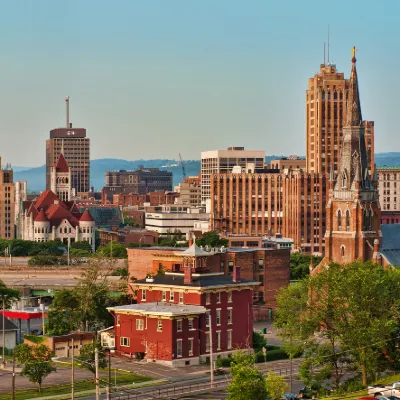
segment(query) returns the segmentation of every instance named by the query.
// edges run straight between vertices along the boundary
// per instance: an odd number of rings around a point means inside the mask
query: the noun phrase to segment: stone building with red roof
[[[71,174],[62,152],[52,170],[51,182],[53,190],[44,190],[37,199],[21,202],[17,225],[17,235],[19,239],[44,242],[59,239],[65,244],[77,241],[86,241],[90,243],[94,251],[95,247],[95,233],[96,225],[94,220],[89,211],[86,210],[82,213],[77,206],[71,199]]]

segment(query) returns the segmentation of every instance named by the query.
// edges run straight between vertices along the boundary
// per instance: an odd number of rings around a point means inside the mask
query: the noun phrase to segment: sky
[[[1,154],[3,161],[18,166],[35,166],[45,163],[45,143],[50,130],[65,125],[65,95],[71,97],[71,120],[74,127],[85,127],[91,140],[91,158],[121,158],[126,160],[165,158],[177,159],[180,152],[184,159],[199,159],[201,151],[237,146],[265,150],[266,154],[305,155],[305,95],[308,79],[318,72],[323,59],[323,45],[330,25],[330,60],[348,77],[351,65],[351,46],[358,47],[357,64],[364,120],[375,120],[375,152],[400,151],[400,137],[397,116],[400,82],[396,74],[400,63],[398,18],[400,7],[399,1],[343,0],[327,2],[304,0],[113,0],[0,0],[0,84]]]

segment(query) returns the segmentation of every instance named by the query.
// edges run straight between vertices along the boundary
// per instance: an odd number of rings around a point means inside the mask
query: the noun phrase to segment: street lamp
[[[2,367],[5,368],[5,326],[5,304],[7,296],[8,295],[3,295],[2,298],[2,311],[3,309],[2,318],[2,336],[3,334],[2,341]]]

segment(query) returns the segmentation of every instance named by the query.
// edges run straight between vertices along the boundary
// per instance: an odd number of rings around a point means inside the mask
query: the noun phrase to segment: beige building
[[[286,157],[274,160],[271,160],[268,166],[268,167],[272,169],[277,169],[281,171],[279,172],[283,172],[287,173],[290,170],[298,170],[296,169],[305,170],[306,168],[306,159],[298,157],[299,156],[288,156],[290,157]]]
[[[234,166],[239,166],[245,169],[248,164],[253,164],[253,168],[258,169],[263,169],[265,160],[265,152],[257,150],[245,150],[244,147],[230,147],[226,150],[222,150],[206,151],[201,153],[201,198],[202,204],[206,204],[207,200],[211,199],[211,193],[210,182],[212,174],[225,173],[231,173]]]
[[[337,71],[336,65],[330,64],[321,64],[319,73],[315,74],[308,82],[308,88],[306,92],[306,132],[307,146],[306,151],[307,167],[307,171],[325,174],[330,172],[332,166],[336,175],[338,171],[340,160],[340,147],[343,134],[343,126],[346,119],[346,104],[349,86],[349,79],[345,79],[343,73]],[[365,136],[365,140],[370,168],[370,173],[373,174],[374,158],[374,123],[370,121],[363,121]]]
[[[10,239],[14,238],[15,234],[15,185],[13,181],[13,171],[10,165],[6,165],[6,167],[0,169],[0,237],[3,238]],[[1,156],[0,158],[0,167],[1,165]]]
[[[179,195],[180,203],[192,206],[197,207],[201,205],[201,188],[200,177],[195,176],[191,176],[184,179],[184,182],[179,183],[179,185],[174,187],[174,191],[180,194]]]
[[[400,211],[400,193],[398,193],[400,186],[400,167],[377,167],[378,181],[378,186],[380,203],[382,211],[391,211],[396,212]]]

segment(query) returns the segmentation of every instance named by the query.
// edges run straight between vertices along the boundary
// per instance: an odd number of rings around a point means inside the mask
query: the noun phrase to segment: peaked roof
[[[83,213],[81,217],[80,216],[80,221],[83,222],[94,222],[94,220],[88,209],[86,209]]]
[[[179,255],[185,256],[200,257],[209,256],[212,254],[210,253],[205,251],[197,246],[196,243],[193,243],[188,249],[184,251],[179,253]]]
[[[62,202],[56,194],[50,190],[49,191],[48,189],[43,192],[40,195],[35,201],[34,203],[36,208],[39,209],[44,208],[46,209],[51,205],[58,201],[58,204],[61,204]]]
[[[41,209],[39,213],[34,219],[35,222],[48,222],[48,219],[43,209]]]
[[[18,329],[18,328],[11,320],[6,317],[4,319],[5,323],[4,325],[4,329],[7,333],[7,331],[17,331]],[[0,330],[2,330],[3,328],[3,318],[0,318]]]
[[[356,50],[354,45],[351,53],[353,53],[352,62],[352,67],[350,77],[350,85],[348,94],[347,113],[346,126],[360,126],[362,122],[362,117],[359,92],[357,72],[356,67],[356,59],[355,54]]]
[[[57,172],[68,173],[69,171],[69,167],[66,161],[62,152],[61,152],[54,166]]]
[[[67,219],[70,223],[74,227],[78,225],[79,223],[78,219],[70,213],[70,211],[61,205],[59,204],[53,204],[48,208],[47,212],[47,216],[50,221],[51,221],[52,225],[58,226],[64,219]]]

